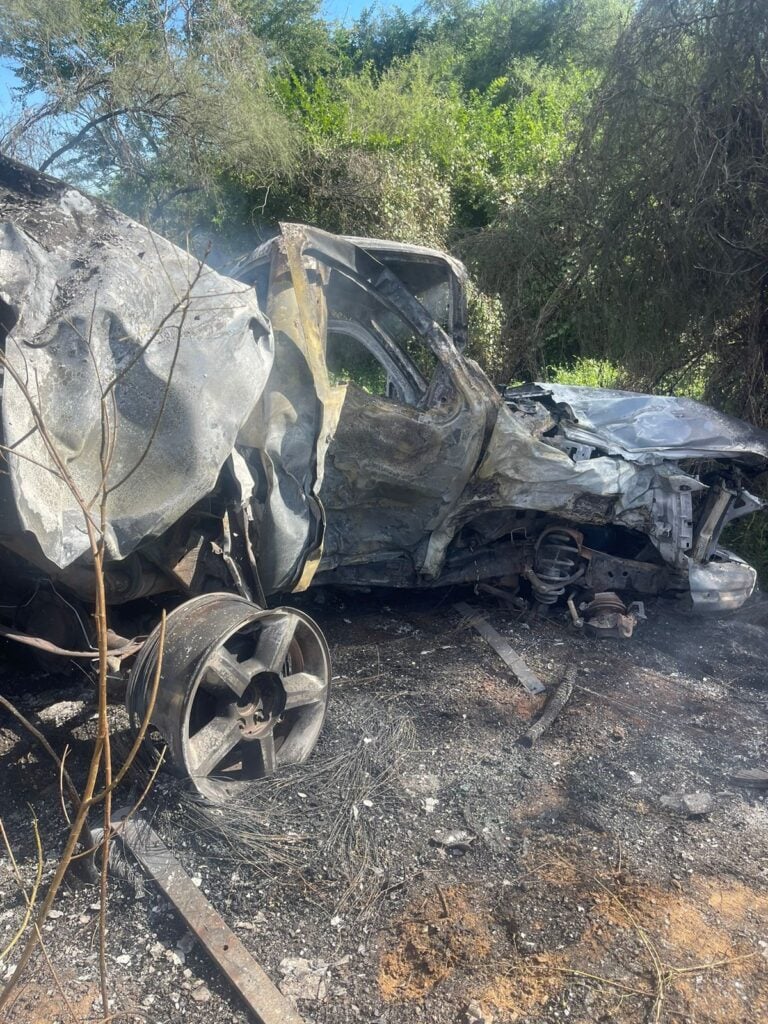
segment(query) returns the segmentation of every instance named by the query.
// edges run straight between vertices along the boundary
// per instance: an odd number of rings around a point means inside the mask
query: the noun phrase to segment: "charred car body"
[[[464,267],[443,252],[377,240],[339,237],[291,223],[223,276],[107,206],[7,160],[0,167],[0,316],[4,355],[2,426],[6,472],[0,481],[0,540],[7,602],[26,610],[13,624],[70,648],[70,612],[57,611],[48,587],[71,609],[93,594],[94,576],[83,507],[104,510],[107,600],[131,608],[140,597],[175,608],[169,616],[161,686],[153,718],[178,767],[207,795],[224,796],[235,784],[308,756],[322,724],[330,678],[327,650],[316,624],[295,609],[266,607],[269,597],[321,585],[423,587],[494,579],[525,586],[542,607],[568,597],[586,600],[586,615],[624,617],[631,597],[676,592],[704,612],[737,609],[755,588],[755,570],[718,546],[725,524],[762,506],[745,485],[768,461],[768,434],[689,400],[536,383],[499,392],[463,350],[468,336]],[[140,720],[158,655],[156,631],[142,649],[132,670],[128,706]]]

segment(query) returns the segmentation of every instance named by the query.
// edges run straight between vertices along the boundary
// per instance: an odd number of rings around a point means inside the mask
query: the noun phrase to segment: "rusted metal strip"
[[[294,1007],[280,992],[262,968],[189,877],[180,863],[153,830],[145,822],[115,821],[115,829],[127,847],[172,903],[178,912],[261,1024],[305,1024]]]
[[[494,629],[481,613],[464,602],[456,602],[454,607],[468,622],[489,644],[504,661],[527,691],[532,694],[537,694],[545,691],[546,687],[520,656],[511,646],[505,638]]]

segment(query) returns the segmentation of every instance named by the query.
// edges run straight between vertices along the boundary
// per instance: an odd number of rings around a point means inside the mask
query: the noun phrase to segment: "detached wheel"
[[[219,593],[197,596],[176,609],[167,617],[160,683],[150,722],[166,744],[174,767],[189,780],[199,794],[215,802],[226,801],[252,781],[274,773],[280,767],[306,761],[315,745],[325,717],[331,672],[329,652],[320,628],[304,613],[287,607],[265,610],[234,594]],[[159,626],[151,634],[138,656],[129,680],[126,701],[133,729],[139,728],[148,706],[159,653]]]

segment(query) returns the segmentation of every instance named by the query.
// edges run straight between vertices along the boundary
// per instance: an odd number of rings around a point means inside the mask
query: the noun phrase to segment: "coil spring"
[[[575,538],[565,531],[552,528],[541,535],[537,544],[534,562],[534,572],[531,580],[537,601],[545,605],[554,605],[565,592],[566,587],[582,576],[585,570],[582,561],[579,545]]]

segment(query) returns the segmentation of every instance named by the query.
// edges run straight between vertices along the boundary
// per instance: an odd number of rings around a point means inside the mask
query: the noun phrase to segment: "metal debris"
[[[488,594],[497,598],[513,608],[519,611],[526,608],[526,601],[517,594],[518,587],[513,590],[504,589],[503,587],[495,586],[485,583],[480,583],[475,586],[477,591]]]
[[[97,650],[72,650],[61,647],[43,638],[27,634],[17,630],[0,626],[0,636],[13,640],[26,646],[32,647],[40,651],[70,659],[85,659],[93,661],[98,659],[99,655]],[[140,650],[142,645],[142,641],[130,641],[108,652],[110,657],[119,659],[128,657]]]
[[[476,363],[464,355],[468,332],[466,269],[446,252],[391,241],[337,236],[301,224],[282,224],[276,236],[241,258],[225,276],[98,200],[0,155],[2,273],[1,340],[11,332],[0,414],[8,457],[7,523],[0,524],[10,577],[31,565],[65,584],[69,592],[90,599],[95,581],[79,507],[65,481],[59,478],[23,391],[23,379],[32,378],[47,414],[46,431],[62,453],[81,493],[99,492],[101,382],[107,382],[116,407],[109,475],[111,516],[105,538],[108,601],[115,604],[167,590],[235,589],[249,596],[303,590],[313,583],[422,587],[526,575],[540,602],[549,603],[568,581],[599,591],[589,574],[615,578],[641,592],[683,591],[708,610],[742,603],[755,584],[755,572],[717,545],[724,524],[763,506],[743,485],[768,462],[768,434],[689,399],[539,383],[497,391]],[[688,472],[692,458],[724,465],[706,484]],[[592,551],[572,542],[580,524],[590,528]],[[573,564],[557,561],[570,546]]]
[[[120,838],[171,902],[187,926],[197,937],[202,945],[261,1024],[302,1024],[302,1019],[291,1004],[272,982],[238,937],[227,925],[198,888],[194,886],[182,866],[158,836],[146,823],[133,820],[121,820],[117,814],[113,819]]]
[[[527,691],[531,694],[537,694],[545,691],[545,686],[532,670],[527,665],[523,659],[487,620],[484,616],[465,602],[457,602],[453,606],[467,621],[489,644],[504,661]]]
[[[223,274],[98,200],[0,155],[0,346],[4,353],[0,430],[6,453],[0,484],[0,571],[6,615],[0,634],[50,653],[90,660],[87,634],[67,639],[73,600],[92,601],[97,576],[77,494],[110,493],[102,564],[107,603],[128,608],[155,594],[165,603],[234,591],[254,609],[253,629],[275,647],[271,671],[258,670],[261,653],[247,649],[249,629],[207,631],[204,680],[191,657],[170,684],[164,675],[152,724],[164,735],[175,769],[213,800],[229,793],[224,776],[244,783],[308,756],[321,728],[328,681],[321,634],[302,652],[301,635],[282,652],[263,610],[267,598],[323,585],[427,588],[458,583],[519,586],[545,609],[579,591],[589,603],[572,616],[598,635],[629,636],[643,609],[633,595],[686,594],[695,608],[712,612],[740,607],[755,587],[756,570],[717,544],[725,524],[764,507],[745,487],[768,465],[768,433],[689,400],[537,383],[499,391],[465,351],[468,337],[467,270],[446,252],[385,240],[337,236],[302,224],[288,224]],[[17,629],[16,611],[34,597],[41,577],[65,588],[68,611],[32,615],[42,628]],[[544,686],[502,636],[464,604],[459,606],[532,695]],[[152,639],[139,656],[128,695],[134,725],[140,717],[158,646]],[[136,649],[118,637],[109,668]],[[104,400],[111,409],[109,438],[102,436]],[[193,628],[196,617],[179,606],[173,613]],[[282,636],[289,634],[296,616],[284,610]],[[694,460],[707,460],[706,479],[695,476]],[[308,652],[317,670],[296,667]],[[190,706],[198,741],[188,734]]]

